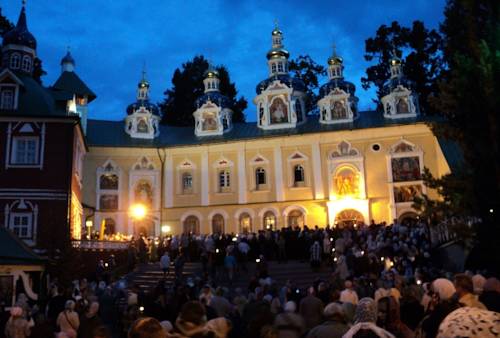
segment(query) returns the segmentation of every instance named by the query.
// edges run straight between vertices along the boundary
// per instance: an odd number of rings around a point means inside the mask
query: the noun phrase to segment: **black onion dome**
[[[391,78],[385,82],[385,83],[382,90],[383,95],[387,95],[395,89],[400,85],[410,90],[414,89],[414,82],[403,75],[402,75],[398,77]]]
[[[35,38],[28,30],[27,26],[26,15],[24,6],[23,6],[16,26],[11,30],[4,35],[3,46],[11,44],[24,46],[32,49],[36,49],[37,43]]]
[[[126,110],[128,115],[132,114],[136,111],[143,107],[154,115],[160,116],[160,111],[157,105],[153,103],[152,103],[148,100],[137,100],[136,102],[129,105]]]
[[[272,82],[278,80],[290,88],[305,93],[307,90],[306,86],[302,80],[298,78],[293,77],[288,74],[276,74],[262,81],[258,84],[256,88],[256,92],[259,96]]]
[[[223,109],[226,108],[232,108],[231,106],[231,102],[228,97],[224,95],[217,91],[211,91],[213,92],[208,92],[204,94],[196,99],[195,103],[197,107],[200,107],[209,101],[215,104]]]
[[[321,86],[319,91],[319,95],[320,99],[328,95],[329,95],[330,92],[336,88],[338,88],[348,93],[352,96],[354,96],[356,88],[354,84],[341,78],[336,78],[332,79],[327,83]]]
[[[61,65],[65,64],[66,63],[70,63],[74,65],[75,65],[75,61],[70,52],[68,51],[66,55],[61,59]]]

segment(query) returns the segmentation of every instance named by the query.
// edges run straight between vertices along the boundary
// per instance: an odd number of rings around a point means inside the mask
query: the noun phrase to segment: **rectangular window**
[[[225,170],[226,171],[221,171],[219,175],[219,187],[222,188],[226,188],[230,187],[230,175],[229,171]]]
[[[38,164],[39,159],[38,152],[38,137],[13,137],[13,145],[11,159],[11,164],[24,165],[31,165]]]
[[[283,66],[284,65],[280,62],[279,64],[278,62],[278,72],[283,72],[284,71]]]
[[[189,174],[184,174],[183,176],[183,180],[182,185],[183,183],[183,189],[186,190],[191,189],[192,187],[192,176]]]
[[[0,104],[0,109],[5,110],[12,110],[14,107],[14,90],[10,89],[5,89],[1,91]]]
[[[99,202],[99,209],[105,211],[114,211],[118,210],[118,195],[110,194],[102,194],[104,195],[100,195]]]
[[[32,236],[32,215],[28,213],[12,213],[10,219],[10,228],[16,236],[22,239],[31,238]]]
[[[276,73],[276,64],[274,63],[271,64],[271,69],[272,73]]]

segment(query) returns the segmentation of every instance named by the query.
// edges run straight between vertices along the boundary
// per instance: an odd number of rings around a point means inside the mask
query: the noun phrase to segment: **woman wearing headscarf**
[[[496,278],[488,278],[483,286],[483,290],[480,296],[479,295],[479,299],[487,308],[487,309],[491,311],[500,312],[500,281]]]
[[[376,325],[377,317],[377,306],[375,302],[372,298],[367,297],[363,298],[358,302],[355,314],[355,323],[343,337],[344,338],[351,338],[356,337],[360,335],[365,336],[372,336],[374,335],[381,338],[395,338],[394,335],[382,328]]]
[[[494,338],[500,336],[500,313],[480,309],[472,307],[462,307],[450,313],[444,320],[439,327],[437,338],[453,338],[457,337],[480,338]]]
[[[68,337],[73,338],[77,338],[77,333],[80,323],[78,313],[74,311],[75,307],[75,302],[69,299],[65,304],[65,309],[58,315],[56,323],[60,330],[60,331],[65,333]]]
[[[435,279],[430,287],[431,300],[428,307],[427,314],[416,329],[416,337],[421,338],[434,338],[436,335],[440,324],[447,315],[459,307],[458,303],[454,297],[456,291],[452,282],[443,278]]]
[[[321,324],[315,327],[311,330],[307,336],[307,338],[340,338],[348,331],[349,327],[345,319],[344,310],[342,305],[338,303],[330,303],[324,308],[323,314],[325,321]]]
[[[10,311],[10,317],[7,322],[5,328],[5,334],[7,338],[27,338],[30,334],[30,330],[28,321],[22,317],[23,313],[23,309],[17,306],[13,306]]]
[[[390,332],[398,338],[414,338],[414,333],[409,329],[407,325],[402,322],[400,316],[400,308],[398,303],[394,297],[384,297],[379,300],[377,304],[378,308],[378,316],[377,325],[385,329]]]

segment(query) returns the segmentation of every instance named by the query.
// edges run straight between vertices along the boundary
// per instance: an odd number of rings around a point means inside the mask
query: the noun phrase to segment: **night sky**
[[[257,83],[267,77],[266,53],[271,45],[271,32],[276,18],[285,38],[284,43],[293,58],[301,54],[308,54],[318,63],[325,65],[334,41],[338,52],[344,59],[346,79],[356,84],[361,110],[372,108],[373,90],[364,91],[359,83],[368,64],[363,58],[365,39],[373,35],[379,26],[397,20],[403,25],[410,25],[413,20],[423,20],[427,27],[437,28],[442,16],[445,0],[381,1],[351,0],[347,1],[241,1],[235,0],[221,1],[109,0],[27,0],[28,27],[38,41],[38,53],[48,74],[42,79],[45,85],[53,84],[60,72],[60,60],[69,44],[76,63],[76,72],[98,96],[89,109],[91,118],[120,120],[125,116],[125,107],[135,99],[137,84],[145,61],[153,101],[163,101],[163,91],[171,86],[172,74],[177,67],[197,54],[203,54],[215,63],[226,65],[240,94],[244,95],[250,104],[245,113],[248,121],[255,121],[255,108],[252,101]],[[1,1],[2,13],[16,23],[21,5],[21,0]]]

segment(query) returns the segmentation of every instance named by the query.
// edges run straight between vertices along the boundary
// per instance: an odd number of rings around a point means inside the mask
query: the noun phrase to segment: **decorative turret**
[[[232,116],[231,103],[229,99],[219,91],[219,73],[212,64],[209,63],[203,82],[205,87],[204,94],[197,99],[196,102],[197,109],[193,114],[195,121],[195,136],[206,136],[221,135],[231,130],[232,128]]]
[[[95,94],[75,72],[75,61],[68,46],[66,54],[61,60],[61,74],[52,87],[54,89],[62,92],[71,94],[71,99],[67,100],[66,108],[68,115],[78,115],[80,118],[82,128],[85,134],[86,130],[88,111],[88,104],[96,98]]]
[[[62,58],[60,63],[61,65],[61,72],[65,72],[65,71],[69,72],[73,72],[75,67],[75,61],[72,55],[71,54],[69,46],[66,55]]]
[[[392,119],[416,117],[419,113],[418,100],[417,94],[414,90],[415,87],[413,82],[404,76],[402,68],[402,60],[396,55],[396,51],[395,49],[389,62],[390,72],[390,79],[384,84],[383,91],[383,96],[381,99],[384,111],[384,118]]]
[[[33,69],[33,65],[36,55],[36,49],[37,43],[35,37],[28,31],[25,6],[25,1],[23,0],[22,7],[16,26],[5,34],[3,39],[2,50],[3,56],[2,63],[2,68],[8,68],[13,71],[30,75],[32,75]]]
[[[332,56],[328,58],[327,62],[328,66],[328,74],[330,81],[321,87],[319,93],[320,100],[318,101],[318,105],[320,113],[320,123],[326,124],[330,124],[352,122],[357,116],[357,104],[359,100],[355,95],[355,87],[353,83],[344,80],[343,73],[343,59],[337,54],[335,45],[334,44]]]
[[[149,101],[149,93],[150,85],[146,78],[146,73],[143,68],[141,79],[138,84],[137,91],[137,101],[131,104],[127,108],[127,116],[125,119],[125,131],[133,138],[152,139],[160,134],[159,126],[160,116],[158,107]]]
[[[278,27],[277,22],[271,33],[272,41],[272,47],[267,54],[269,78],[260,82],[256,89],[257,95],[253,100],[257,107],[258,116],[257,120],[258,127],[264,129],[273,129],[294,128],[298,124],[305,122],[306,117],[305,104],[306,86],[302,80],[290,76],[288,66],[289,52],[284,48],[283,41],[283,33]]]

